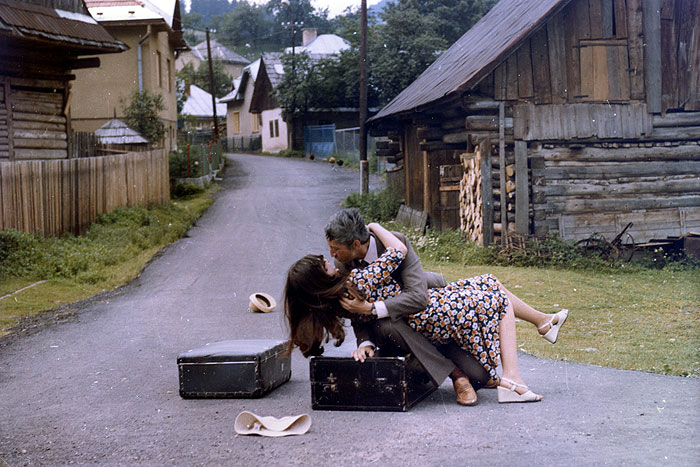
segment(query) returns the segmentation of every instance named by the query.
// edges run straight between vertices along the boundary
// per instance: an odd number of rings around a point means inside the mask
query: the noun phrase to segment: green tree
[[[236,0],[228,1],[230,0],[191,0],[190,14],[195,13],[201,15],[201,23],[203,27],[211,26],[213,18],[218,16],[222,16],[236,8],[238,3]]]
[[[146,91],[140,92],[136,89],[130,96],[128,104],[124,107],[125,121],[126,124],[152,143],[161,142],[165,134],[165,127],[158,114],[166,109],[162,95],[153,93]]]
[[[217,35],[222,38],[222,41],[236,47],[244,47],[248,45],[257,49],[260,43],[269,42],[269,38],[273,28],[273,21],[266,13],[265,9],[261,6],[250,4],[246,1],[241,1],[236,9],[222,18],[217,31]]]
[[[184,86],[188,83],[193,84],[210,93],[210,86],[209,67],[207,61],[201,62],[196,70],[191,63],[186,64],[176,75],[177,80]],[[232,78],[225,72],[223,63],[219,60],[215,59],[212,65],[214,80],[215,97],[219,98],[224,96],[232,90]]]

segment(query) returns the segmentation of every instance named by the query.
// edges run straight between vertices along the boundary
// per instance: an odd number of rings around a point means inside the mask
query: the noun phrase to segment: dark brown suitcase
[[[318,356],[310,358],[310,371],[312,402],[312,409],[317,410],[380,411],[406,411],[436,390],[437,386],[422,366],[411,354],[405,356],[379,357],[368,358],[364,363],[355,361],[352,357],[336,356]]]
[[[256,339],[258,340],[231,340],[212,343],[180,354],[177,358],[179,372],[180,394],[183,398],[255,398],[260,397],[289,380],[291,376],[291,359],[287,352],[287,342],[283,340]]]

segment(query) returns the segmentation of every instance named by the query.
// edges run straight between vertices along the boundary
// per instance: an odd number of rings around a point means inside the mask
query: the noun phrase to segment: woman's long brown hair
[[[343,327],[342,309],[339,303],[347,289],[346,282],[347,275],[330,276],[326,273],[323,255],[307,255],[299,260],[290,267],[285,288],[284,300],[285,306],[285,315],[290,328],[290,352],[294,347],[298,347],[304,356],[319,355],[323,352],[323,343],[329,342],[331,338],[335,339],[335,346],[341,345],[345,337],[345,331]]]

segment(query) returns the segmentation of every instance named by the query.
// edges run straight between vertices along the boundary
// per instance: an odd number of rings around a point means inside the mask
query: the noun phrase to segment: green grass
[[[111,213],[100,216],[85,235],[78,237],[67,235],[61,238],[45,238],[9,230],[0,232],[0,297],[13,294],[0,300],[0,336],[6,335],[21,318],[68,303],[72,303],[121,286],[138,276],[147,262],[163,247],[181,237],[212,202],[212,195],[219,188],[213,185],[207,190],[185,198],[174,200],[168,205],[150,209],[140,208],[118,209]],[[25,290],[20,290],[39,281],[43,282]]]
[[[551,359],[567,360],[610,367],[682,376],[700,377],[700,269],[691,269],[676,271],[668,269],[607,272],[566,270],[559,269],[492,266],[468,266],[434,262],[422,257],[425,268],[443,273],[448,280],[472,276],[489,272],[495,275],[511,292],[542,312],[551,313],[567,307],[571,313],[556,345],[551,345],[539,336],[534,326],[525,322],[518,322],[518,341],[520,349],[530,354]]]

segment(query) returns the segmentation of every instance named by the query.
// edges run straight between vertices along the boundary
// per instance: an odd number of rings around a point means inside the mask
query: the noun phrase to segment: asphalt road
[[[42,327],[36,332],[7,340],[0,347],[0,466],[81,464],[197,466],[382,465],[516,466],[603,465],[700,465],[700,380],[626,371],[520,356],[521,371],[533,390],[546,396],[542,403],[499,405],[495,390],[479,390],[480,403],[475,407],[457,406],[449,381],[408,413],[316,411],[311,410],[308,362],[296,351],[292,358],[292,380],[260,399],[185,400],[179,397],[176,358],[180,352],[214,341],[242,338],[283,338],[285,330],[280,309],[266,315],[247,312],[248,296],[257,291],[269,292],[280,302],[286,270],[292,262],[309,252],[326,253],[322,226],[347,195],[360,189],[358,172],[331,169],[324,163],[259,156],[232,155],[216,202],[184,238],[164,250],[135,281],[121,289],[63,310],[63,322]],[[232,422],[242,410],[279,417],[309,412],[314,426],[303,436],[280,438],[236,436]]]

